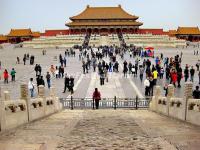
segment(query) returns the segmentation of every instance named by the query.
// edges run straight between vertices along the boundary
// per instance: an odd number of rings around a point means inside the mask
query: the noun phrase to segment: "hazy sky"
[[[175,29],[179,26],[200,26],[200,0],[0,0],[0,34],[8,34],[11,28],[30,28],[35,31],[44,32],[45,29],[66,29],[65,24],[66,21],[69,21],[69,17],[73,16],[78,14],[85,9],[88,4],[91,6],[118,6],[120,3],[124,9],[129,13],[139,16],[139,21],[144,23],[143,28],[163,28],[166,30],[171,29]]]

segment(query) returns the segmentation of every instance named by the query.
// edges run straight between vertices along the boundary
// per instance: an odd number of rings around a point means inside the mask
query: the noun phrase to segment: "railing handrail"
[[[150,102],[149,98],[138,98],[137,96],[134,98],[117,98],[116,96],[113,98],[103,98],[99,101],[100,107],[105,108],[115,108],[113,109],[120,108],[136,108],[134,109],[143,108],[147,108],[149,106],[149,102]],[[95,101],[93,98],[86,97],[88,98],[75,98],[72,96],[69,98],[60,98],[60,100],[62,103],[64,108],[71,108],[73,110],[75,108],[90,108],[94,109],[94,105]]]

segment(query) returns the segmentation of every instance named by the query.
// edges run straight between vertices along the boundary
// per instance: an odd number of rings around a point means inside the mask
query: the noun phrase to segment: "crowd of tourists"
[[[97,72],[99,76],[100,85],[102,86],[109,82],[108,73],[120,73],[119,65],[123,66],[122,67],[122,72],[124,77],[138,78],[141,82],[145,89],[145,96],[153,96],[153,92],[154,86],[158,84],[158,82],[163,84],[163,88],[165,92],[166,97],[168,93],[168,84],[173,84],[175,88],[181,88],[183,82],[188,82],[188,81],[196,83],[194,80],[195,75],[198,76],[198,82],[200,85],[200,59],[196,62],[195,67],[189,64],[183,65],[182,63],[183,53],[181,52],[173,57],[167,57],[162,53],[158,56],[153,55],[149,57],[146,51],[140,48],[133,46],[128,47],[106,46],[101,46],[96,48],[88,47],[79,47],[79,60],[82,67],[83,74],[86,74],[90,72]],[[49,69],[44,73],[42,72],[43,68],[40,64],[35,64],[34,70],[35,72],[35,78],[36,84],[34,81],[34,77],[30,78],[28,85],[32,97],[34,96],[34,92],[41,85],[45,86],[46,84],[49,89],[52,85],[52,79],[63,79],[64,86],[63,91],[64,94],[67,89],[70,93],[74,93],[74,77],[68,74],[66,70],[68,57],[75,57],[76,53],[74,49],[68,49],[62,54],[58,55],[58,64],[54,65],[55,64],[50,65]],[[4,70],[3,75],[4,83],[7,84],[10,79],[13,83],[15,80],[16,72],[14,68],[9,71],[6,69]],[[34,55],[24,54],[23,59],[23,64],[26,65],[28,60],[30,61],[30,65],[34,65],[35,58]],[[193,93],[194,98],[200,98],[199,86],[197,85]],[[16,64],[21,64],[20,59],[18,56],[17,59]],[[43,50],[41,54],[46,55],[46,50]],[[198,55],[198,51],[194,51],[194,55]],[[0,62],[0,70],[2,68]]]

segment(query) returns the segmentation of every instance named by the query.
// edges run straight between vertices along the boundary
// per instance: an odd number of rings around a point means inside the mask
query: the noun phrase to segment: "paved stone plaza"
[[[82,63],[78,59],[78,50],[75,58],[70,56],[67,60],[67,66],[64,71],[69,75],[73,75],[75,78],[75,92],[73,96],[82,98],[87,97],[91,97],[91,94],[95,87],[99,87],[102,93],[102,97],[106,97],[113,98],[114,96],[121,97],[134,97],[138,94],[141,98],[144,93],[144,88],[143,83],[140,82],[139,77],[135,78],[132,76],[127,77],[129,78],[124,78],[122,72],[123,60],[120,58],[118,58],[120,65],[119,69],[120,73],[109,73],[109,82],[104,86],[100,87],[99,82],[99,76],[90,69],[89,74],[84,75],[82,72]],[[11,84],[11,82],[7,85],[3,84],[3,78],[0,82],[2,90],[9,90],[11,93],[11,98],[19,98],[19,87],[21,83],[27,83],[32,76],[35,80],[35,75],[34,66],[29,65],[29,61],[24,67],[22,60],[24,54],[28,53],[35,56],[35,64],[41,64],[42,68],[42,73],[45,79],[46,72],[50,70],[49,69],[51,64],[59,66],[58,61],[54,59],[56,55],[58,59],[59,54],[65,55],[64,54],[65,49],[47,49],[47,55],[43,56],[41,49],[16,48],[12,46],[6,46],[5,48],[0,50],[0,60],[2,63],[2,69],[0,70],[1,76],[5,67],[9,72],[14,67],[16,71],[16,82]],[[193,51],[199,49],[190,47],[186,49],[171,49],[173,48],[165,49],[155,49],[155,55],[159,55],[161,52],[164,53],[164,56],[172,57],[177,54],[183,53],[183,59],[182,64],[184,69],[185,64],[193,65],[194,67],[200,56],[194,56]],[[57,79],[53,78],[53,86],[55,86],[57,90],[57,96],[64,98],[70,94],[68,93],[63,94],[64,83],[64,79]],[[175,92],[177,96],[182,97],[183,93],[184,87],[180,89],[177,88]],[[130,59],[128,54],[125,55],[125,60],[134,62],[134,58]],[[158,85],[164,86],[166,80],[162,80],[158,81]],[[21,60],[21,64],[16,64],[16,59],[18,55]],[[198,77],[196,72],[194,86],[198,84]],[[46,91],[48,94],[48,90],[46,86]],[[155,62],[151,59],[154,64]],[[182,84],[184,83],[182,80]]]
[[[177,120],[168,118],[164,116],[159,115],[147,110],[129,110],[125,109],[111,110],[103,110],[65,110],[59,113],[43,119],[9,131],[0,133],[0,150],[4,150],[5,146],[7,150],[13,150],[13,146],[17,150],[35,149],[39,147],[47,148],[47,150],[84,149],[110,149],[121,149],[160,150],[158,149],[171,150],[175,149],[184,150],[198,150],[200,146],[200,128]],[[144,90],[143,83],[139,82],[139,77],[135,78],[129,74],[128,78],[124,78],[122,72],[123,61],[119,57],[117,58],[120,64],[119,74],[109,72],[109,82],[100,87],[98,74],[90,70],[88,74],[84,75],[82,72],[82,65],[78,58],[78,51],[76,57],[69,57],[67,60],[67,67],[65,68],[65,72],[75,77],[75,92],[73,96],[83,98],[92,96],[92,93],[95,87],[98,87],[101,92],[103,98],[112,98],[115,96],[122,98],[128,97],[132,98],[137,95],[140,97],[144,97]],[[16,82],[5,85],[1,79],[0,83],[2,90],[9,90],[11,93],[11,98],[15,99],[20,97],[20,83],[27,83],[30,77],[35,77],[34,66],[19,64],[16,65],[16,58],[18,55],[22,61],[23,54],[27,53],[35,55],[35,64],[41,64],[44,76],[49,69],[51,64],[58,65],[58,60],[55,60],[55,56],[60,54],[64,55],[65,49],[47,49],[47,55],[43,56],[41,49],[33,49],[17,48],[15,49],[11,46],[6,46],[4,49],[0,50],[0,59],[2,63],[2,68],[1,73],[6,68],[9,70],[14,67],[17,71]],[[155,50],[155,54],[158,55],[162,52],[166,56],[173,56],[176,54],[180,54],[181,50],[183,53],[183,65],[188,64],[195,66],[196,62],[199,58],[199,56],[194,56],[193,53],[194,49],[191,47],[187,49],[163,49]],[[57,79],[53,78],[53,85],[57,91],[57,95],[62,98],[68,97],[71,94],[67,93],[63,94],[64,79]],[[176,89],[176,96],[183,97],[184,87],[180,89]],[[128,54],[125,55],[125,60],[134,62],[134,58],[130,59]],[[194,87],[198,82],[198,78],[196,73]],[[157,84],[163,85],[164,81],[159,80]],[[47,94],[50,91],[45,87]],[[104,61],[109,61],[106,57]]]
[[[67,110],[49,117],[40,121],[35,122],[10,131],[9,132],[1,133],[0,140],[0,147],[10,147],[9,150],[13,150],[13,146],[15,146],[17,150],[21,150],[27,148],[32,149],[37,146],[46,147],[47,150],[72,150],[79,149],[83,150],[87,149],[92,150],[96,149],[115,150],[117,149],[122,150],[127,149],[134,150],[132,149],[149,150],[157,150],[161,149],[166,150],[173,150],[177,149],[182,150],[198,150],[200,145],[200,128],[175,120],[167,118],[145,110],[94,110],[96,111],[88,110]]]

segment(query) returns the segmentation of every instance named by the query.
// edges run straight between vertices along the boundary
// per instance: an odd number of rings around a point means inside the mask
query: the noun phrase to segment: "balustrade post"
[[[95,107],[94,109],[94,104],[95,102],[93,97],[92,104],[92,108],[94,111]]]
[[[136,111],[138,108],[138,96],[136,94]]]
[[[71,109],[72,111],[74,109],[73,104],[74,106],[73,101],[73,96],[71,96]]]
[[[116,111],[117,104],[116,95],[114,98],[114,108]]]

